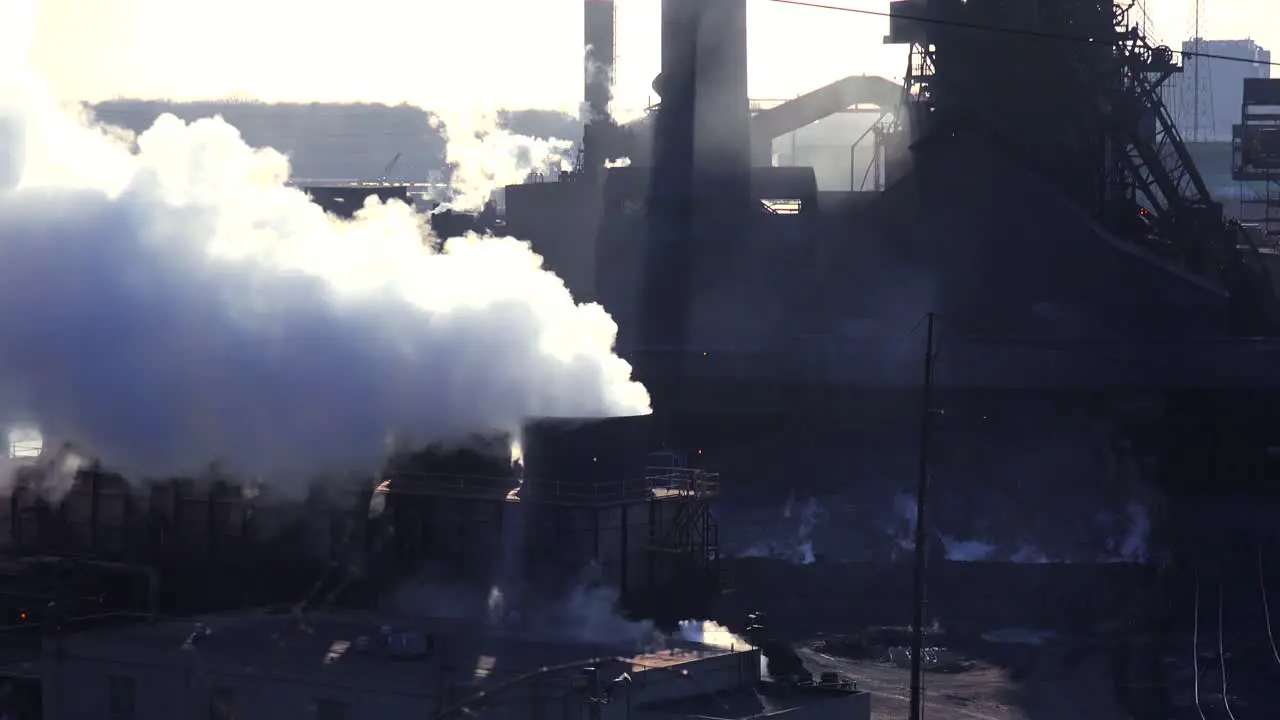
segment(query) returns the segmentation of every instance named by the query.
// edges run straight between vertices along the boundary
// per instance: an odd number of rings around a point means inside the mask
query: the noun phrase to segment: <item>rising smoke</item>
[[[745,525],[750,541],[740,546],[737,556],[769,558],[799,565],[815,564],[819,557],[839,561],[909,560],[914,549],[916,505],[913,495],[904,492],[895,496],[888,507],[875,505],[872,513],[863,514],[840,498],[830,496],[821,501],[813,495],[800,502],[793,493],[783,506],[780,513],[770,518],[736,516],[734,526]],[[1046,529],[1039,535],[1020,532],[1016,523],[1009,522],[978,535],[964,535],[935,528],[931,534],[931,551],[952,562],[1007,562],[1021,564],[1069,563],[1145,563],[1151,561],[1150,536],[1152,529],[1150,510],[1138,500],[1132,500],[1117,512],[1100,512],[1067,528]],[[957,525],[950,516],[944,524]],[[849,528],[863,528],[869,531],[860,533]]]
[[[323,473],[374,470],[392,432],[421,441],[445,441],[488,430],[514,431],[527,415],[613,415],[647,411],[649,396],[611,349],[617,327],[600,306],[578,304],[526,244],[511,238],[428,238],[421,219],[402,203],[369,204],[352,223],[335,221],[286,184],[289,163],[276,151],[248,147],[234,128],[215,118],[187,124],[167,115],[134,140],[90,122],[79,109],[57,104],[10,47],[2,67],[0,129],[0,305],[0,423],[37,427],[48,445],[69,441],[114,467],[139,477],[197,472],[215,459],[226,471],[262,477],[279,489]],[[458,197],[471,199],[493,183],[512,180],[482,161],[460,167]],[[477,147],[509,153],[499,138],[450,126],[451,158],[463,164]]]
[[[753,649],[751,642],[713,621],[692,619],[679,622],[673,633],[662,632],[652,620],[627,618],[618,609],[619,591],[615,588],[590,582],[575,583],[556,596],[518,593],[512,599],[496,584],[483,593],[478,588],[446,584],[424,578],[401,587],[388,597],[388,609],[402,614],[446,618],[465,623],[480,623],[497,635],[541,642],[563,642],[638,652],[652,652],[692,644],[737,651]]]
[[[451,189],[453,197],[449,205],[457,210],[472,211],[481,209],[491,198],[492,192],[506,185],[522,183],[530,173],[553,173],[572,169],[572,142],[555,138],[541,139],[518,135],[501,128],[494,113],[476,110],[437,112],[436,116],[443,120],[447,160],[452,168]]]

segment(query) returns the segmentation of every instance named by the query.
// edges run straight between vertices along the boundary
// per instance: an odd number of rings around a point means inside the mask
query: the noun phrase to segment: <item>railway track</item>
[[[1238,720],[1232,705],[1232,696],[1227,661],[1225,635],[1225,618],[1226,596],[1224,580],[1220,577],[1216,583],[1206,582],[1197,569],[1195,579],[1192,640],[1193,696],[1196,711],[1201,720],[1214,720],[1218,718]]]
[[[1274,631],[1269,597],[1267,571],[1262,545],[1254,541],[1250,550],[1244,550],[1244,543],[1232,543],[1209,555],[1197,567],[1195,573],[1191,644],[1193,708],[1185,717],[1202,720],[1254,720],[1273,716],[1272,710],[1280,697],[1280,653]]]

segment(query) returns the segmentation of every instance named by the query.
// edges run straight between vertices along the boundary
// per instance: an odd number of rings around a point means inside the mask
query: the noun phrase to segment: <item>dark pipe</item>
[[[644,350],[682,351],[687,341],[691,271],[694,131],[698,13],[695,4],[680,0],[662,0],[662,43],[661,104],[655,121],[654,152],[649,191],[649,231],[640,344]]]

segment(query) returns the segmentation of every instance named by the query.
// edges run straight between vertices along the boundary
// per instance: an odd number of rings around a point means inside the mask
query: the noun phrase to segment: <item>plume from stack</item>
[[[48,447],[67,439],[128,474],[161,475],[197,472],[216,459],[229,472],[257,475],[276,486],[320,472],[376,469],[392,432],[419,442],[444,441],[490,430],[517,433],[524,418],[538,414],[604,416],[647,412],[648,396],[611,348],[617,326],[599,306],[579,306],[527,245],[511,238],[457,238],[441,243],[425,236],[420,218],[402,203],[370,203],[349,223],[327,217],[299,191],[286,186],[288,161],[274,150],[249,148],[232,127],[217,119],[186,124],[168,115],[130,144],[58,104],[19,62],[0,68],[6,105],[0,117],[0,158],[10,158],[9,185],[0,190],[0,305],[0,423],[38,427]]]
[[[616,54],[615,38],[616,9],[614,0],[584,0],[584,28],[585,60],[584,97],[589,113],[589,121],[609,119],[610,115]]]
[[[480,211],[494,198],[494,193],[505,186],[522,182],[531,174],[556,173],[571,169],[571,141],[555,138],[542,139],[519,135],[502,128],[495,113],[472,108],[435,111],[440,121],[437,127],[446,135],[446,154],[450,170],[450,209],[467,212]]]

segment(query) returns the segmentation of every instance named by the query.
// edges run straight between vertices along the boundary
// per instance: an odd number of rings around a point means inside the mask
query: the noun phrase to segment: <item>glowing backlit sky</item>
[[[359,100],[408,101],[430,107],[574,107],[581,98],[581,0],[39,0],[36,38],[31,57],[63,97],[90,100],[121,96],[185,98],[241,96],[268,100],[327,101]],[[881,45],[888,23],[884,18],[750,0],[751,94],[758,98],[790,97],[846,75],[863,73],[899,77],[905,66],[905,48]],[[619,101],[623,107],[643,107],[658,66],[658,0],[618,0]],[[1203,35],[1214,40],[1253,37],[1265,47],[1280,51],[1280,4],[1270,0],[1210,0],[1202,20]],[[1190,35],[1191,1],[1149,2],[1154,36],[1175,47]],[[887,10],[888,0],[824,0],[828,4],[872,10]]]

